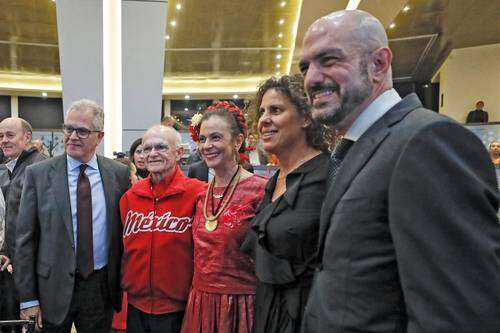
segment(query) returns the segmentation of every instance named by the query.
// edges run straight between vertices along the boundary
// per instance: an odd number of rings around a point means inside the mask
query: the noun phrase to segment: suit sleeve
[[[413,137],[404,149],[395,167],[389,190],[389,221],[395,247],[400,277],[408,315],[408,332],[500,332],[500,233],[497,215],[498,205],[498,194],[495,174],[488,156],[482,144],[474,134],[458,124],[444,122],[428,126]]]
[[[38,299],[38,291],[36,273],[36,266],[37,252],[39,229],[36,188],[35,189],[34,176],[32,170],[29,166],[26,171],[24,186],[22,192],[17,223],[14,271],[14,279],[20,302],[24,302]]]
[[[473,119],[472,120],[473,116],[473,112],[471,112],[473,111],[469,112],[466,119],[466,123],[471,123]]]

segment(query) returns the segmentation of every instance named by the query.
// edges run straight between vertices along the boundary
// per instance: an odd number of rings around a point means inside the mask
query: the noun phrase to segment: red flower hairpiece
[[[207,108],[204,112],[211,110],[224,109],[228,111],[234,115],[238,125],[245,137],[247,132],[247,127],[245,118],[243,113],[240,108],[232,103],[225,101],[218,101],[207,107]],[[200,129],[201,121],[203,114],[197,113],[192,117],[191,122],[189,126],[189,130],[191,137],[195,142],[199,142],[199,133]]]

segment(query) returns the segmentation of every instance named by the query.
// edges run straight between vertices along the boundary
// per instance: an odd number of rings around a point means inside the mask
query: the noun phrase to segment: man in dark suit
[[[126,166],[96,154],[96,149],[103,137],[104,114],[100,106],[88,99],[73,103],[67,114],[63,128],[66,154],[26,168],[26,178],[21,199],[16,242],[14,278],[21,302],[21,319],[37,315],[39,327],[43,324],[44,332],[70,332],[73,322],[78,332],[109,332],[111,327],[112,309],[120,310],[121,294],[119,283],[119,272],[122,249],[121,237],[122,231],[119,210],[119,199],[129,186],[129,173]]]
[[[392,87],[391,62],[392,58],[384,28],[376,18],[363,11],[342,11],[333,13],[315,22],[305,35],[300,64],[315,118],[329,125],[344,137],[332,153],[330,184],[321,213],[319,255],[322,263],[317,269],[304,317],[302,332],[500,332],[500,231],[497,217],[498,201],[495,174],[485,149],[476,136],[454,121],[423,108],[416,95],[412,94],[402,99]]]
[[[1,217],[5,219],[5,242],[4,247],[0,247],[0,320],[19,319],[19,305],[15,291],[14,282],[12,275],[13,268],[10,263],[14,258],[15,238],[21,194],[25,177],[25,171],[28,166],[46,159],[34,147],[30,147],[32,140],[32,134],[33,130],[30,124],[26,120],[19,118],[14,117],[4,119],[0,124],[0,146],[8,160],[5,165],[0,166],[0,184],[1,190],[5,199],[5,215]],[[3,331],[11,331],[5,327]]]
[[[483,110],[484,106],[484,102],[479,100],[476,104],[476,108],[468,113],[467,120],[466,118],[466,123],[487,123],[489,118],[488,116],[488,112],[487,112]]]

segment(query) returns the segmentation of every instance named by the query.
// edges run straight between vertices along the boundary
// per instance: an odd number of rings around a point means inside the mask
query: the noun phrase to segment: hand
[[[0,271],[3,271],[8,268],[9,264],[11,267],[11,263],[10,258],[5,255],[0,255]]]
[[[11,275],[13,271],[13,267],[11,263],[10,258],[4,255],[0,255],[0,271],[4,271],[6,269]]]
[[[42,312],[39,306],[34,306],[24,309],[23,308],[20,312],[20,318],[23,320],[30,320],[30,317],[36,317],[36,329],[40,331],[43,327],[42,322]]]

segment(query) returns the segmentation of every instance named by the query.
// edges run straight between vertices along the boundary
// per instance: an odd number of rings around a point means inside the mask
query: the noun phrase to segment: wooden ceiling
[[[3,1],[0,13],[0,72],[51,74],[60,74],[59,63],[58,42],[56,22],[56,12],[55,3],[50,0],[18,0],[14,1]]]
[[[303,34],[314,19],[333,11],[345,8],[348,0],[251,0],[171,0],[168,6],[168,18],[165,45],[165,77],[178,80],[257,78],[297,71],[296,61],[299,57]],[[500,0],[362,0],[358,8],[369,11],[378,17],[387,28],[391,47],[394,53],[393,71],[396,81],[428,81],[453,49],[500,42]],[[60,74],[56,16],[56,3],[52,0],[18,0],[14,1],[3,1],[0,13],[0,74],[45,75],[56,77]],[[405,5],[409,6],[409,11],[402,11]],[[393,21],[396,27],[388,28]]]

